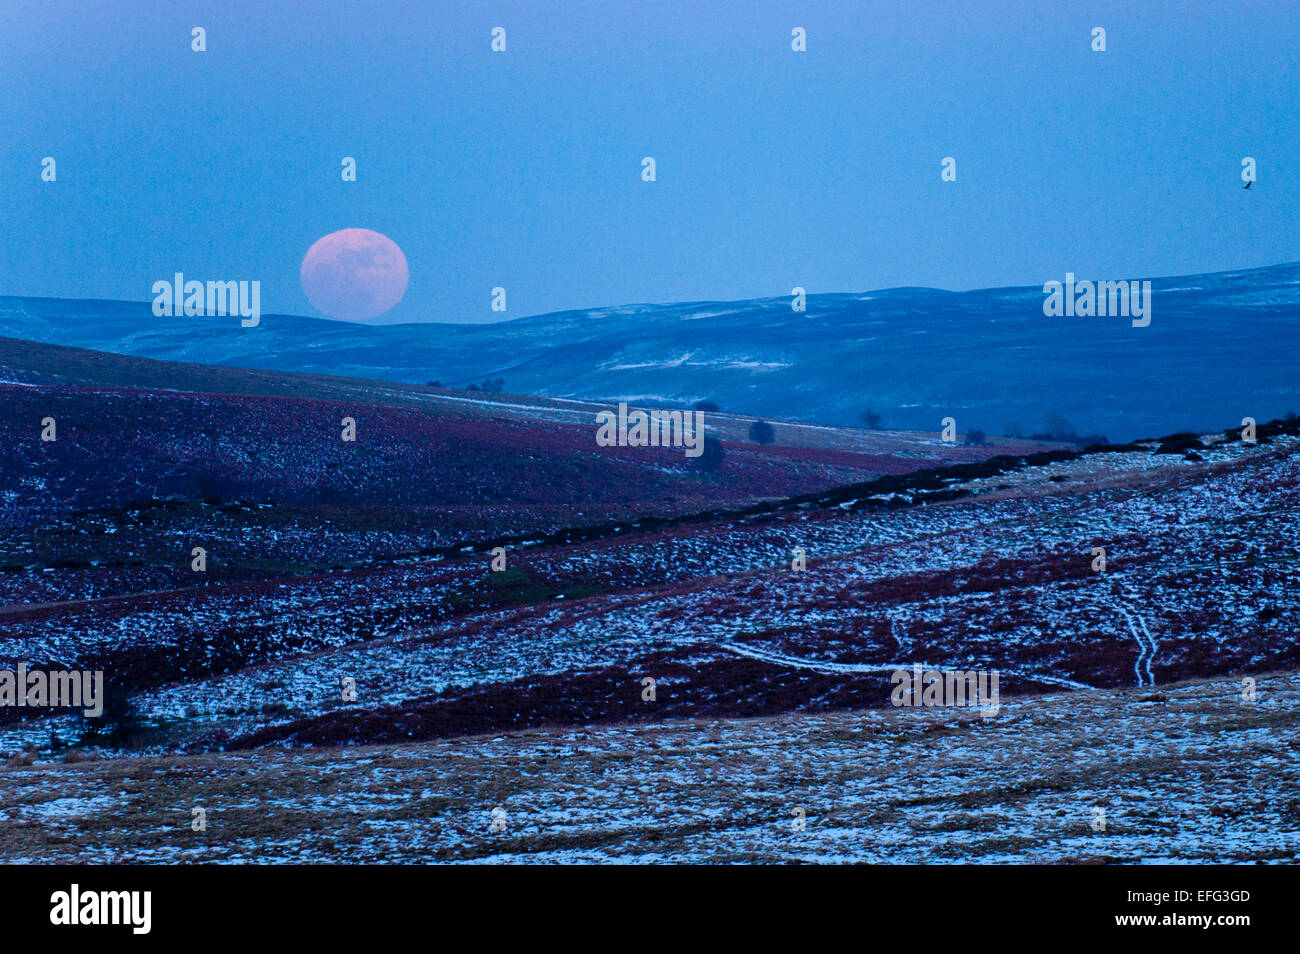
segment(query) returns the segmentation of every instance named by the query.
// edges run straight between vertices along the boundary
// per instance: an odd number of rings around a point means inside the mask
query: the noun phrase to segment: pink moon
[[[329,317],[357,321],[373,319],[387,312],[401,300],[408,286],[409,276],[407,260],[399,246],[385,235],[364,228],[347,228],[323,236],[310,247],[301,263],[300,280],[304,293],[314,307]]]

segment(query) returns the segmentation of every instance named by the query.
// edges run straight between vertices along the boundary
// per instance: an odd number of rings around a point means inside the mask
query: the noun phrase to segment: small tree
[[[1053,412],[1046,416],[1044,433],[1047,439],[1067,442],[1076,441],[1077,433],[1073,425],[1063,415]]]
[[[985,444],[986,436],[982,430],[976,429],[972,429],[967,432],[965,440],[966,444],[972,446],[981,446]]]
[[[725,457],[725,452],[720,440],[713,436],[705,436],[703,442],[702,453],[696,460],[696,466],[708,473],[716,472],[721,466]]]
[[[81,730],[80,743],[106,744],[126,748],[141,729],[139,714],[131,698],[132,688],[129,681],[121,676],[114,677],[106,675],[101,685],[101,697],[102,713],[95,717],[86,716],[83,710],[77,710],[76,716]]]
[[[750,440],[756,443],[764,445],[770,444],[775,441],[775,433],[773,428],[767,421],[759,419],[753,422],[749,429],[749,434]]]
[[[705,412],[716,412],[720,411],[720,406],[714,402],[709,400],[700,400],[695,403],[694,410]]]
[[[860,419],[864,426],[869,429],[876,430],[883,428],[883,418],[879,413],[872,409],[866,409],[860,413]]]

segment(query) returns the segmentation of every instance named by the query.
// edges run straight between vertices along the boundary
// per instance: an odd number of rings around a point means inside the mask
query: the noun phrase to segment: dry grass
[[[1300,673],[1261,677],[1257,702],[1244,704],[1232,679],[1160,687],[1165,701],[1142,701],[1144,690],[1077,692],[1016,701],[990,721],[963,710],[889,710],[555,730],[394,746],[158,757],[10,768],[0,772],[0,856],[8,861],[71,862],[701,861],[706,862],[823,861],[1272,861],[1300,859],[1300,756],[1294,743],[1300,712]],[[191,808],[206,808],[207,831],[191,831]],[[1106,807],[1106,832],[1093,831],[1094,808]],[[796,806],[806,811],[806,831],[791,830]],[[505,831],[491,831],[496,806],[505,809]]]

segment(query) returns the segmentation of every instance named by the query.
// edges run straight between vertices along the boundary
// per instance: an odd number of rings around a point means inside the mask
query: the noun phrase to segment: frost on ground
[[[776,424],[786,444],[749,445],[742,418],[717,419],[727,456],[716,471],[700,472],[680,453],[598,448],[571,408],[365,386],[243,377],[189,368],[142,388],[52,383],[0,390],[16,409],[0,437],[49,411],[65,434],[36,457],[0,439],[0,593],[0,667],[103,669],[112,715],[99,723],[25,706],[0,709],[0,852],[11,860],[1090,860],[1277,860],[1294,858],[1300,535],[1300,421],[1260,424],[1256,442],[1235,431],[1073,451],[1043,446],[945,447],[935,436]],[[912,666],[1001,672],[1001,716],[890,708],[891,670]],[[336,425],[361,394],[381,403],[357,410],[366,439],[345,446]],[[218,375],[238,393],[172,392],[192,375]],[[1240,679],[1269,673],[1256,703],[1240,702]],[[191,831],[192,809],[207,811],[207,831]]]
[[[1259,677],[1254,702],[1245,701],[1238,680],[1195,681],[1151,689],[1081,690],[1006,702],[993,719],[960,709],[891,709],[540,730],[412,744],[132,758],[15,768],[0,772],[0,855],[6,862],[337,862],[1046,862],[1287,862],[1300,860],[1300,672]],[[193,831],[194,808],[205,809],[206,831]]]
[[[868,507],[851,488],[775,502],[766,511],[720,513],[588,539],[513,547],[507,572],[493,572],[483,551],[69,603],[0,608],[1,657],[33,663],[76,660],[129,680],[134,705],[147,729],[131,743],[136,755],[268,745],[380,744],[566,724],[736,716],[887,705],[890,670],[900,663],[1000,670],[1004,697],[1083,687],[1149,686],[1200,677],[1291,670],[1300,665],[1294,571],[1300,555],[1300,441],[1291,434],[1257,446],[1209,438],[1192,460],[1151,447],[1086,455],[948,483],[960,496],[902,506]],[[59,751],[82,731],[72,719],[25,715],[0,722],[0,752]],[[658,707],[642,706],[640,679],[659,681]],[[338,686],[343,675],[356,681],[357,700],[344,703]],[[790,557],[796,545],[807,552],[807,570],[792,571]],[[1098,545],[1110,556],[1104,573],[1091,567]]]

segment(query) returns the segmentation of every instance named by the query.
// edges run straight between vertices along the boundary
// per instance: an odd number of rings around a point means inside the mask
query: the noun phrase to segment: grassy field
[[[1294,744],[1300,719],[1300,672],[1259,676],[1255,702],[1242,701],[1240,681],[1222,678],[1142,689],[1086,691],[1007,700],[993,719],[962,709],[877,710],[544,730],[396,746],[258,751],[30,765],[0,770],[0,856],[7,862],[700,862],[1276,862],[1300,860],[1300,753]],[[204,809],[207,830],[193,831],[194,808]]]

